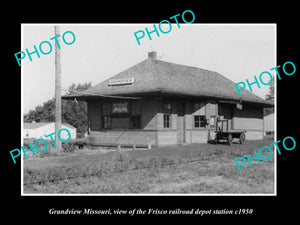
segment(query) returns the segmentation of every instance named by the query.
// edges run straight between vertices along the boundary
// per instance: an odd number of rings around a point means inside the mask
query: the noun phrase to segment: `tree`
[[[79,101],[78,104],[74,101],[66,100],[62,100],[61,113],[62,123],[69,123],[77,129],[77,136],[82,137],[87,130],[88,124],[87,117],[81,108],[87,111],[87,103],[85,102]],[[53,98],[43,103],[43,105],[38,105],[35,110],[31,110],[26,114],[24,116],[24,122],[30,122],[34,121],[39,122],[55,122],[55,98]],[[68,93],[75,93],[80,92],[86,90],[91,87],[91,82],[82,84],[77,84],[72,83],[72,84],[68,89]]]
[[[274,86],[274,82],[270,82],[272,83],[269,85],[269,92],[266,96],[265,99],[270,102],[274,103],[274,94],[275,90]]]
[[[266,100],[274,104],[274,95],[275,91],[274,84],[275,83],[274,80],[274,78],[272,83],[271,81],[271,84],[269,86],[269,93],[266,95],[265,100]],[[270,108],[264,108],[264,116],[268,115],[272,113],[274,113],[274,107]]]

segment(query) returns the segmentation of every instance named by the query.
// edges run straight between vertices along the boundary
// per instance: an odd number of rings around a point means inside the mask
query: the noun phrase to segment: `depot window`
[[[205,103],[201,102],[195,102],[194,105],[194,113],[193,111],[194,117],[194,128],[204,128],[206,127],[206,123],[205,108]]]
[[[163,106],[163,113],[164,111],[163,120],[164,128],[170,128],[171,126],[171,118],[172,106],[170,102],[165,102]]]
[[[194,126],[195,128],[199,128],[203,127],[204,129],[205,125],[205,121],[206,123],[205,118],[205,116],[201,116],[195,115],[194,118]]]

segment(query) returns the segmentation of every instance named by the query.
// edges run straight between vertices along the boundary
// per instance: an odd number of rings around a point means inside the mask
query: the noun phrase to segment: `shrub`
[[[83,140],[71,140],[65,143],[62,143],[63,152],[67,153],[71,153],[79,149],[82,149],[87,145],[85,141]]]
[[[78,149],[83,149],[87,144],[85,140],[81,139],[77,140],[76,140],[75,144]]]
[[[24,139],[23,142],[23,147],[25,150],[30,149],[29,143],[31,144],[34,150],[35,154],[34,154],[31,152],[27,152],[26,154],[27,158],[36,157],[42,158],[45,157],[52,155],[56,155],[56,154],[54,150],[55,148],[51,140],[45,139],[47,144],[47,149],[44,142],[42,141],[37,141],[35,146],[34,144],[37,139],[32,138],[30,139]],[[42,151],[39,151],[40,150]]]
[[[71,140],[65,143],[62,143],[62,146],[63,152],[70,153],[75,151],[76,149],[76,141]]]

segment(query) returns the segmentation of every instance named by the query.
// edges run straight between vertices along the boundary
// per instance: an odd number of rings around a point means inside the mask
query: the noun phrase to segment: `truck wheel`
[[[245,140],[245,134],[243,133],[241,133],[239,139],[240,144],[242,144]]]
[[[218,138],[216,137],[215,139],[215,143],[218,144],[219,142]]]
[[[230,145],[232,144],[232,140],[233,140],[232,134],[228,134],[228,138],[227,138],[229,146]]]

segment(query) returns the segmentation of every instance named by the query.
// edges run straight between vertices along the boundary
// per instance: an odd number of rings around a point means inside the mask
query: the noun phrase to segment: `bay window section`
[[[103,124],[103,128],[106,129],[111,129],[112,125],[111,120],[111,115],[110,117],[111,111],[111,104],[109,103],[103,103],[102,106],[103,111],[102,109],[103,118],[102,116],[103,120],[102,118]]]
[[[103,129],[141,129],[141,105],[139,101],[115,101],[111,102],[103,102],[102,105],[102,118],[103,126],[102,124]]]
[[[141,127],[141,105],[139,101],[134,101],[132,102],[131,103],[131,115],[130,128],[133,129],[140,129]]]

